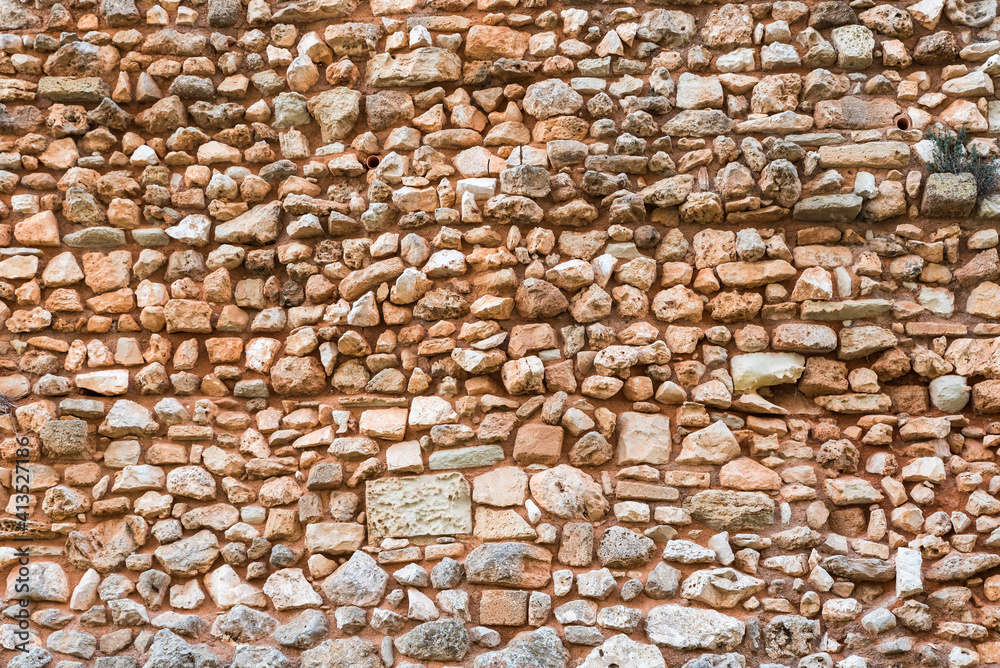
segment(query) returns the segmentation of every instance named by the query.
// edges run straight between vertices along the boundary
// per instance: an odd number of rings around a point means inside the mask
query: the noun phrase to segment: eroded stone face
[[[0,392],[12,405],[0,414],[0,573],[7,588],[0,639],[6,668],[215,668],[471,665],[475,668],[746,668],[754,665],[853,668],[889,664],[969,668],[1000,663],[1000,489],[995,462],[1000,412],[1000,196],[994,191],[1000,45],[994,0],[716,2],[584,3],[538,0],[349,0],[0,3]],[[26,653],[17,652],[19,623],[28,624]]]
[[[726,651],[734,649],[742,642],[745,631],[745,625],[737,619],[715,611],[693,609],[675,605],[661,605],[651,610],[647,615],[645,623],[645,631],[654,644],[677,650],[695,650]]]
[[[366,505],[368,516],[368,531],[371,538],[386,537],[403,538],[417,536],[433,536],[469,533],[472,528],[470,487],[466,479],[459,472],[433,475],[376,480],[366,483]]]

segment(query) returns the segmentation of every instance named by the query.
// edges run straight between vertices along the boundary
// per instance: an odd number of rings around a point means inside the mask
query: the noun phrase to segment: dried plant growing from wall
[[[955,133],[939,127],[932,127],[925,136],[933,143],[934,156],[926,165],[929,173],[970,173],[974,177],[977,187],[977,192],[980,197],[992,194],[1000,187],[1000,159],[980,151],[977,147],[969,148],[967,144],[967,135],[964,127]]]

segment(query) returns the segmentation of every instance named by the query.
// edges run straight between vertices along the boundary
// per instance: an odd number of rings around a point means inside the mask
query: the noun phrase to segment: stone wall
[[[684,0],[633,3],[538,0],[249,0],[0,1],[0,390],[13,404],[0,423],[1,664],[11,668],[439,668],[767,668],[968,667],[1000,661],[1000,474],[993,449],[1000,443],[1000,195],[993,195],[1000,113],[993,76],[1000,75],[998,1],[704,3]]]

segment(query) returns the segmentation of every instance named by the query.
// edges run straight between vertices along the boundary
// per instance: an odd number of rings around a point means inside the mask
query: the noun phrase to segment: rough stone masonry
[[[0,424],[0,665],[9,668],[970,668],[1000,663],[1000,195],[963,169],[936,173],[945,134],[962,130],[969,152],[1000,154],[1000,29],[996,0],[704,2],[700,0],[248,0],[0,0],[0,392],[17,407]],[[18,437],[28,437],[29,495],[17,494]],[[27,597],[29,638],[18,651],[19,611]]]

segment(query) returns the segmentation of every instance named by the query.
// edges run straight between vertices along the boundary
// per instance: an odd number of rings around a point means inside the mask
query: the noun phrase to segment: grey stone
[[[426,622],[419,625],[409,632],[394,640],[395,649],[402,654],[418,660],[451,661],[461,661],[470,651],[470,638],[462,623],[454,618],[445,620]]]
[[[7,599],[26,599],[30,601],[41,601],[68,602],[70,593],[69,586],[64,570],[57,564],[49,562],[35,562],[27,565],[27,575],[22,575],[18,568],[13,568],[7,578]],[[27,591],[19,591],[19,582],[21,590],[26,587]]]
[[[815,106],[816,128],[821,129],[831,128],[857,130],[882,128],[893,124],[895,118],[900,112],[899,106],[890,99],[863,100],[856,97],[849,96],[836,100],[819,100]]]
[[[141,48],[142,53],[153,55],[200,56],[204,54],[208,41],[206,35],[198,31],[185,31],[179,32],[172,29],[163,29],[150,34],[143,40]]]
[[[46,645],[49,650],[58,653],[85,659],[90,659],[97,650],[97,640],[93,635],[75,630],[59,630],[50,634],[46,640]]]
[[[275,630],[278,624],[277,620],[264,612],[255,610],[239,603],[224,614],[218,616],[212,624],[211,632],[214,637],[224,640],[240,643],[254,642],[270,636]]]
[[[343,87],[337,87],[309,98],[308,105],[309,111],[319,124],[321,130],[323,141],[328,143],[340,139],[346,138],[356,123],[360,114],[360,101],[362,97],[362,93]]]
[[[42,23],[42,18],[37,14],[21,3],[16,0],[3,0],[0,3],[0,30],[21,30],[41,27]]]
[[[560,465],[532,475],[529,484],[532,497],[541,508],[560,518],[599,521],[608,513],[610,505],[604,496],[600,485],[588,474],[568,465]]]
[[[314,648],[304,651],[301,656],[301,668],[383,668],[378,648],[372,643],[353,637],[348,639],[326,640]]]
[[[702,602],[714,608],[732,608],[750,596],[763,589],[766,583],[762,580],[745,575],[732,568],[721,568],[698,571],[689,576],[685,581],[681,589],[681,596],[687,599]]]
[[[771,659],[794,658],[802,656],[811,652],[813,642],[820,637],[820,622],[797,615],[777,615],[763,628],[764,650]]]
[[[682,668],[745,668],[746,662],[746,658],[743,654],[735,653],[727,653],[725,654],[704,654],[685,663]],[[761,664],[761,668],[764,668],[764,664]]]
[[[111,96],[111,90],[109,85],[99,77],[46,76],[40,78],[38,85],[38,95],[60,103],[99,102],[104,98]]]
[[[237,0],[209,0],[208,16],[209,20],[209,25],[216,28],[233,26],[238,22],[240,17],[241,3]]]
[[[35,647],[26,651],[19,653],[10,660],[7,664],[7,668],[43,668],[51,662],[52,658],[51,653],[40,647]]]
[[[335,605],[356,605],[362,607],[371,607],[377,605],[384,596],[389,577],[387,573],[379,567],[375,559],[361,551],[356,551],[349,560],[323,581],[321,588],[326,597]]]
[[[539,588],[549,583],[552,554],[542,547],[520,543],[486,543],[471,551],[465,561],[466,576],[468,581],[473,584],[501,585],[510,587]]]
[[[154,551],[154,556],[161,564],[169,575],[190,576],[207,573],[220,553],[217,537],[211,531],[203,530],[192,536],[166,545],[162,545]]]
[[[984,571],[1000,565],[1000,555],[994,554],[978,553],[980,554],[951,555],[933,563],[924,573],[926,579],[935,582],[949,582],[971,578]]]
[[[618,668],[624,666],[631,668],[665,668],[665,662],[662,652],[656,646],[636,641],[623,634],[610,637],[588,655],[580,665],[580,668]]]
[[[197,637],[209,630],[210,626],[208,622],[195,614],[182,614],[172,611],[168,611],[156,616],[150,621],[151,625],[157,628],[165,628],[177,634],[193,638]]]
[[[463,572],[463,565],[459,562],[449,557],[445,557],[432,568],[430,575],[431,585],[436,589],[449,589],[456,588],[461,581]]]
[[[62,243],[71,248],[105,248],[120,247],[125,245],[125,230],[107,227],[90,227],[67,234],[62,238]]]
[[[149,649],[148,659],[142,668],[176,668],[180,666],[191,666],[195,668],[221,668],[222,664],[214,653],[205,644],[192,645],[168,629],[163,629],[157,632]]]
[[[75,530],[69,534],[67,542],[67,559],[75,566],[82,569],[93,568],[101,573],[109,573],[119,568],[125,561],[128,556],[136,552],[147,541],[148,527],[146,521],[141,516],[129,515],[122,519],[107,520],[84,532]]]
[[[645,629],[648,637],[657,645],[679,650],[692,650],[701,649],[730,651],[734,649],[742,642],[746,628],[745,624],[737,619],[715,611],[689,608],[670,604],[654,607],[647,615],[645,622]]]
[[[863,199],[852,193],[836,195],[820,195],[807,198],[796,203],[793,212],[793,217],[797,220],[812,222],[824,222],[845,223],[854,221],[861,210]]]
[[[528,86],[523,103],[525,111],[540,121],[554,116],[573,115],[583,106],[583,97],[563,81],[556,79],[550,79],[545,81],[535,83]]]
[[[53,420],[46,423],[39,432],[42,444],[48,454],[53,457],[74,459],[87,457],[90,453],[87,443],[87,422],[83,420]]]
[[[278,626],[274,633],[274,639],[280,645],[300,649],[308,649],[315,646],[318,642],[329,634],[330,626],[329,618],[321,610],[307,609],[286,623]]]
[[[350,14],[357,6],[357,0],[302,0],[283,7],[273,15],[272,20],[276,23],[288,22],[292,23],[341,18]]]
[[[971,214],[976,202],[977,194],[977,188],[974,176],[969,173],[952,174],[948,173],[929,174],[925,183],[923,196],[920,209],[922,215],[932,218],[951,218],[962,219],[966,218]]]
[[[605,639],[604,635],[596,628],[588,626],[569,626],[564,629],[564,637],[566,642],[574,645],[593,646],[597,646],[603,643]]]
[[[651,598],[657,600],[665,600],[673,597],[677,591],[682,575],[679,570],[663,562],[659,562],[648,575],[644,588],[645,593]]]
[[[542,627],[536,630],[519,634],[502,650],[481,654],[474,659],[472,668],[566,668],[569,655],[555,630],[549,627]]]
[[[382,88],[400,86],[423,86],[428,84],[458,81],[462,72],[462,60],[458,55],[446,49],[435,47],[422,47],[411,52],[393,56],[387,53],[378,54],[368,61],[366,68],[366,76],[370,86]]]
[[[733,127],[733,121],[724,112],[717,110],[683,110],[661,126],[661,131],[666,135],[684,137],[702,137],[726,134]]]
[[[238,645],[231,664],[229,668],[288,668],[290,662],[280,651],[272,647],[244,645]]]
[[[141,664],[137,658],[126,656],[118,656],[114,657],[98,657],[95,661],[94,668],[139,668]],[[68,668],[62,666],[60,662],[55,668]]]
[[[875,558],[865,557],[849,557],[840,555],[825,558],[822,563],[823,568],[834,575],[855,582],[882,582],[895,580],[895,568],[892,562]],[[1000,563],[1000,556],[996,556],[996,563]]]
[[[597,554],[603,566],[614,568],[633,568],[645,565],[653,557],[656,548],[653,540],[623,527],[613,526],[605,531],[598,545]]]

